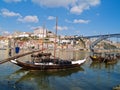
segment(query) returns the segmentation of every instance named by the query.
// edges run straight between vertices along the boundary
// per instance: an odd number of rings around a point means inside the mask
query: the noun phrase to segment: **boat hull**
[[[64,69],[73,68],[80,67],[80,65],[81,65],[86,61],[84,60],[80,62],[76,62],[76,64],[74,61],[74,64],[40,64],[42,65],[37,64],[27,63],[16,60],[12,60],[11,62],[25,69],[36,70],[55,70]]]
[[[117,63],[117,59],[106,59],[105,62],[107,64],[116,64]]]
[[[102,57],[96,57],[90,56],[90,58],[91,58],[93,62],[103,62],[104,60],[104,58]]]
[[[112,64],[117,63],[117,59],[112,59],[104,57],[105,58],[101,57],[98,58],[98,57],[95,58],[91,56],[89,57],[91,58],[93,62],[105,62],[107,64]]]

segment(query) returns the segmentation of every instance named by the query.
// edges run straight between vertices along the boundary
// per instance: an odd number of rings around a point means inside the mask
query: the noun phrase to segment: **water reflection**
[[[98,62],[93,62],[90,64],[90,68],[95,69],[106,69],[113,70],[115,66],[116,64],[117,66],[117,63],[111,64],[102,63]]]
[[[71,77],[73,74],[84,71],[85,70],[81,67],[79,68],[72,69],[57,71],[38,71],[36,70],[28,71],[21,69],[15,72],[8,77],[9,79],[9,84],[12,83],[11,85],[15,87],[14,88],[25,90],[27,89],[32,90],[42,90],[40,89],[49,90],[47,89],[52,90],[54,88],[59,88],[54,86],[54,85],[62,83],[61,81],[58,82],[59,78],[60,80],[64,79]],[[28,87],[23,86],[25,85]],[[14,81],[14,85],[13,83]]]
[[[112,90],[112,87],[117,85],[120,84],[120,60],[115,64],[108,65],[104,63],[95,63],[88,59],[80,68],[70,70],[52,71],[49,72],[45,71],[46,72],[40,71],[29,71],[21,69],[17,66],[9,62],[4,64],[0,65],[0,90],[89,90]],[[87,52],[67,52],[63,51],[65,52],[59,52],[58,56],[61,56],[62,58],[75,59],[75,60],[82,59],[87,56],[89,56],[89,53]],[[29,56],[20,58],[20,60],[29,60]],[[1,60],[5,58],[7,58],[2,56],[4,56],[1,51]]]

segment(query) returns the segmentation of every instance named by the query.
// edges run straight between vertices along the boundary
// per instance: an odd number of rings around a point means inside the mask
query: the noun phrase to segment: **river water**
[[[13,64],[9,62],[5,63],[0,65],[0,90],[112,90],[113,87],[119,84],[120,84],[120,59],[116,64],[112,65],[107,65],[103,63],[92,63],[92,62],[89,57],[86,62],[78,68],[74,69],[63,70],[57,71],[32,71],[24,70],[20,67]],[[75,59],[75,60],[82,59],[85,57],[89,56],[89,53],[87,52],[73,51],[60,51],[60,52],[56,54],[62,58]],[[2,60],[7,57],[8,57],[8,52],[7,54],[6,50],[0,50],[0,60]],[[27,60],[31,58],[28,56],[20,58],[22,60]]]

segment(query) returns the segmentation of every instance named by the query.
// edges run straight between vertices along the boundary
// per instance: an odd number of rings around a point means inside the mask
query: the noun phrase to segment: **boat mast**
[[[48,32],[46,28],[46,36],[47,42],[46,40],[47,44],[47,52],[48,50]]]
[[[58,21],[58,17],[56,17],[56,25],[55,36],[54,49],[54,59],[56,59],[56,47],[57,35],[57,29]]]
[[[43,26],[43,31],[42,42],[42,53],[43,51],[44,47],[43,49],[44,45],[44,35],[45,23]]]

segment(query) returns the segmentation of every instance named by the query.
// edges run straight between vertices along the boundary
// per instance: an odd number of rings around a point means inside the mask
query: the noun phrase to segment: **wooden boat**
[[[18,59],[12,60],[11,61],[11,62],[19,66],[24,68],[24,69],[39,70],[55,70],[62,69],[73,68],[80,67],[80,65],[84,63],[86,60],[86,59],[74,61],[67,60],[63,60],[58,58],[52,58],[48,57],[51,55],[49,54],[44,54],[43,52],[43,56],[41,53],[39,60],[39,63],[37,58],[37,62],[35,61],[29,61],[25,62],[17,60]]]
[[[101,62],[105,59],[103,57],[91,56],[90,57],[93,62]]]
[[[89,57],[91,58],[93,62],[105,62],[107,64],[113,64],[117,63],[117,59],[115,55],[113,54],[105,54],[105,56],[103,57],[100,55],[96,55],[96,54],[92,56]]]
[[[105,63],[108,64],[116,64],[117,62],[117,60],[106,60]]]
[[[29,62],[25,63],[26,62],[22,62],[18,60],[11,60],[11,62],[26,69],[39,70],[49,70],[62,69],[73,68],[78,67],[86,61],[86,59],[82,59],[84,60],[72,61],[70,62],[72,63],[67,64],[69,63],[64,63],[69,61],[65,60],[65,61],[60,60],[62,61],[58,61],[63,63],[55,63],[51,62],[47,63],[34,63],[34,64]]]
[[[117,53],[116,56],[119,60],[120,58],[120,53]]]
[[[105,58],[105,61],[103,61],[107,64],[116,64],[117,63],[117,59],[115,58],[109,58],[111,59]]]
[[[117,57],[113,54],[106,54],[104,60],[105,63],[108,64],[113,64],[117,63]]]
[[[94,54],[90,56],[91,60],[94,62],[103,62],[104,58],[102,57],[101,53],[92,53]]]

